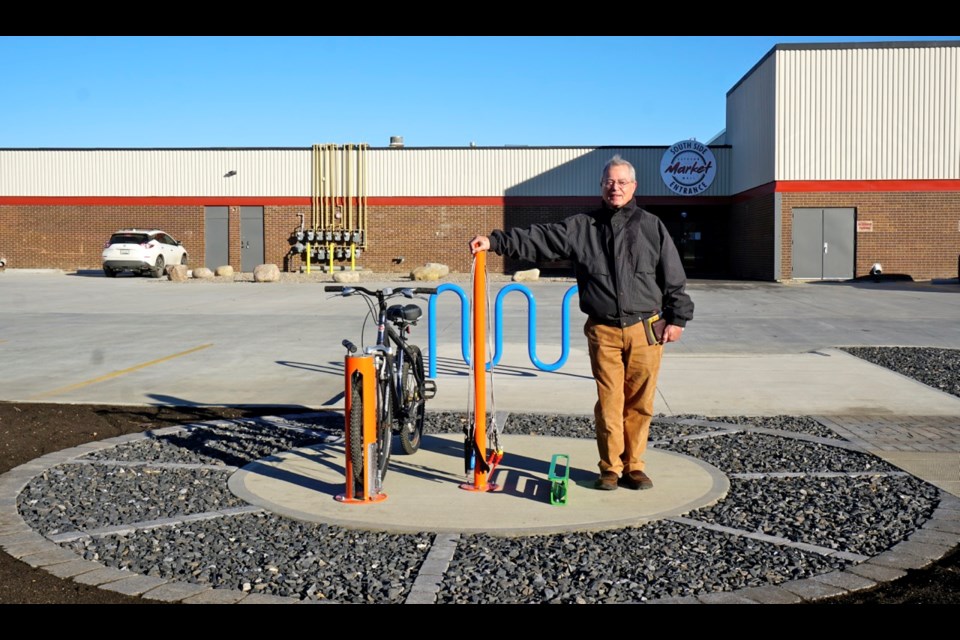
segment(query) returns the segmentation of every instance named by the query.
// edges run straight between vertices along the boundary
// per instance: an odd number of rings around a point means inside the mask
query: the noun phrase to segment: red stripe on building
[[[67,196],[54,197],[46,196],[8,196],[0,198],[0,205],[92,205],[115,206],[148,205],[180,205],[221,206],[235,205],[274,206],[292,205],[297,206],[310,205],[311,197],[176,197],[172,196],[148,197]]]
[[[849,181],[782,181],[776,182],[775,192],[951,192],[960,191],[960,180],[851,180]]]
[[[855,180],[851,181],[780,181],[759,186],[732,196],[637,196],[641,204],[654,205],[687,204],[719,205],[746,200],[773,193],[927,192],[960,192],[960,180]],[[310,206],[313,197],[242,197],[222,196],[200,197],[195,196],[121,197],[99,196],[0,196],[0,205],[80,205],[103,206],[160,205],[227,206],[251,205],[256,206]],[[574,206],[593,207],[600,201],[598,196],[452,196],[366,197],[366,205],[387,206]],[[337,203],[345,203],[342,198],[337,198]],[[359,202],[354,197],[352,203]]]

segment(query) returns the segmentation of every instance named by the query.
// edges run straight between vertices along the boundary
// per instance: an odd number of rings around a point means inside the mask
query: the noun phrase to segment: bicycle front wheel
[[[366,380],[358,372],[353,375],[351,386],[351,407],[349,419],[351,446],[351,460],[354,482],[362,485],[367,472],[365,451],[363,415],[364,413],[363,384],[374,384],[373,380]],[[371,462],[379,473],[381,482],[387,471],[392,443],[392,403],[390,395],[389,381],[376,381],[376,416],[377,422]]]
[[[413,356],[404,360],[401,375],[401,407],[398,418],[400,423],[399,432],[402,449],[405,454],[412,454],[419,450],[421,444],[425,417],[425,398],[423,392],[423,384],[425,377],[423,358],[419,347],[413,345],[409,346]]]
[[[364,414],[363,391],[364,377],[356,370],[351,377],[351,406],[349,418],[350,454],[350,459],[352,467],[353,482],[362,486],[364,475],[363,412]]]

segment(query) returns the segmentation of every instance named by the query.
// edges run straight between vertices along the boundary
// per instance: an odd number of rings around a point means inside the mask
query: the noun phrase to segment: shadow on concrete
[[[878,279],[871,276],[866,276],[852,280],[836,281],[810,281],[806,284],[817,286],[847,287],[883,291],[903,291],[949,293],[960,293],[960,282],[956,279],[940,279],[928,281],[915,281],[908,275],[891,274],[882,276]]]

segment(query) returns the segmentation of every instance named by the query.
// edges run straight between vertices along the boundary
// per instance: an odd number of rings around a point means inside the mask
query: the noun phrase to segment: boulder
[[[333,273],[333,281],[340,283],[355,283],[360,282],[360,271],[339,271]]]
[[[447,265],[440,263],[431,263],[433,262],[423,265],[427,268],[436,270],[442,278],[449,275],[449,268]]]
[[[539,280],[540,270],[536,268],[532,268],[532,269],[520,271],[516,271],[513,275],[512,280],[517,282],[534,281]]]
[[[214,277],[214,272],[210,269],[206,267],[200,267],[195,269],[194,269],[192,274],[194,279],[210,279]]]
[[[434,263],[428,263],[423,266],[415,268],[411,273],[411,279],[418,281],[437,281],[449,274],[449,268],[445,265]]]
[[[165,270],[166,274],[170,281],[179,282],[185,282],[188,278],[188,269],[186,265],[179,264],[175,265],[168,265]]]
[[[426,269],[425,267],[418,267],[411,272],[411,278],[416,281],[436,281],[440,279],[438,271]]]
[[[278,266],[274,264],[262,264],[255,267],[253,274],[254,282],[278,282],[280,279],[280,272]]]
[[[232,277],[234,274],[234,270],[232,266],[228,265],[223,265],[216,268],[215,273],[217,277]]]

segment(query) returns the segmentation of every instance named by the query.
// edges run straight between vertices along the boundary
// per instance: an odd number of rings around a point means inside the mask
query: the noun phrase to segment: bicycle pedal
[[[428,379],[424,381],[424,399],[427,400],[434,398],[436,394],[436,381]]]

